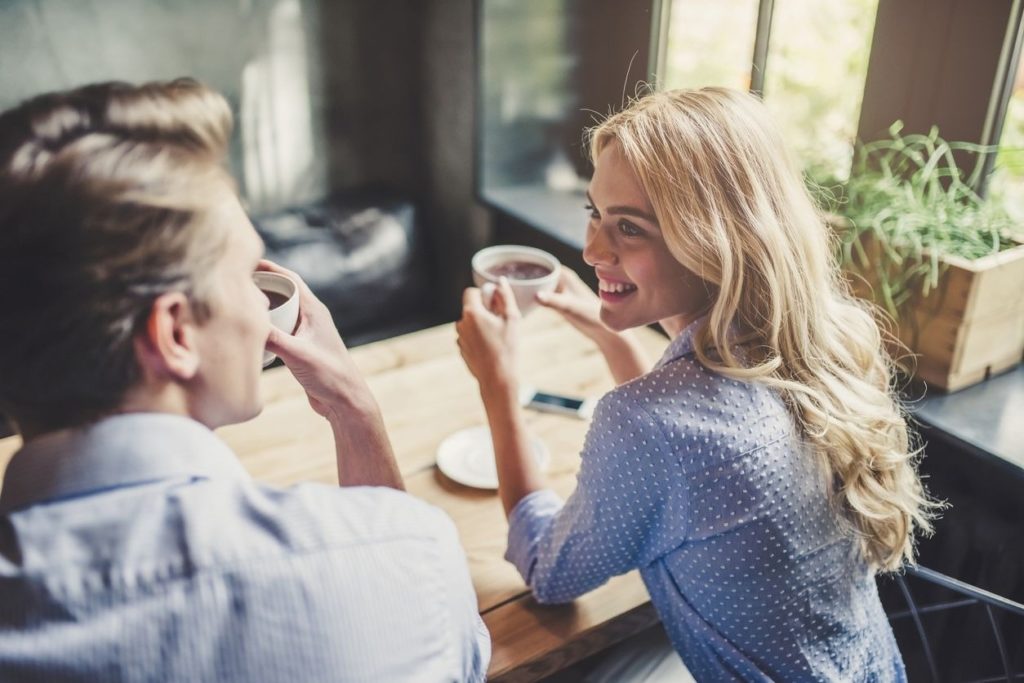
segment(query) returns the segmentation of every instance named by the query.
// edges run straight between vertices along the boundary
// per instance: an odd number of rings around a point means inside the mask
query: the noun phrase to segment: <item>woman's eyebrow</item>
[[[652,215],[640,209],[629,206],[612,206],[607,208],[607,213],[611,214],[632,216],[641,219],[654,225],[658,225],[657,219]]]
[[[639,218],[648,222],[654,225],[658,225],[657,218],[641,209],[626,205],[615,205],[606,208],[606,212],[610,214],[623,215]],[[594,206],[594,202],[589,192],[587,192],[587,198],[590,204]]]

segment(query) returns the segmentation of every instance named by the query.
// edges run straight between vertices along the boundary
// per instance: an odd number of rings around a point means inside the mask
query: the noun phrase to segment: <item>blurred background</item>
[[[988,146],[976,191],[1024,224],[1024,33],[1022,0],[422,0],[0,0],[0,108],[41,92],[110,79],[134,81],[194,76],[225,94],[236,115],[230,162],[248,208],[273,257],[303,274],[331,307],[340,330],[355,345],[458,317],[461,289],[470,283],[469,257],[479,248],[502,241],[540,246],[587,275],[579,256],[586,222],[583,195],[591,170],[581,143],[583,130],[645,88],[727,86],[759,92],[778,120],[809,180],[840,183],[849,177],[855,142],[879,139],[897,119],[908,133],[926,133],[936,125],[944,138]],[[1024,596],[1024,446],[1017,437],[1024,408],[1024,382],[1018,369],[1011,390],[993,379],[918,415],[927,444],[921,466],[932,492],[952,503],[934,538],[921,544],[922,563],[1021,602]],[[947,620],[936,627],[954,658],[965,639]],[[1000,293],[1019,300],[1024,290]]]

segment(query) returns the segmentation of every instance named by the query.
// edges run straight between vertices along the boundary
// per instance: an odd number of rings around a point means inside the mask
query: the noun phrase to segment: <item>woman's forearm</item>
[[[519,501],[531,493],[543,489],[545,485],[544,478],[531,454],[529,439],[521,409],[518,403],[518,389],[513,383],[497,383],[481,390],[494,447],[499,484],[499,494],[508,517]]]

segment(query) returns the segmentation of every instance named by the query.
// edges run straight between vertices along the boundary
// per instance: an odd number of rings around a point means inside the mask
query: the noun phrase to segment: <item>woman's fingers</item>
[[[574,295],[557,292],[549,292],[547,293],[539,293],[536,298],[539,304],[563,314],[569,315],[576,313],[574,305],[577,301]]]
[[[558,282],[556,289],[557,292],[579,292],[581,287],[589,291],[589,287],[586,285],[575,271],[569,268],[563,266],[560,270]]]
[[[492,282],[484,282],[480,288],[481,298],[484,306],[489,310],[492,310],[494,295],[497,288]]]
[[[502,277],[497,285],[489,282],[485,283],[479,288],[468,287],[463,294],[463,309],[464,315],[467,311],[477,314],[485,312],[504,319],[520,318],[521,314],[513,291],[507,278]]]
[[[520,318],[521,314],[516,301],[515,295],[508,278],[503,276],[499,280],[498,287],[496,291],[496,298],[497,304],[492,307],[496,314],[506,319]]]
[[[470,311],[476,312],[480,310],[486,310],[487,307],[484,294],[480,288],[470,287],[464,290],[463,295],[463,312]]]

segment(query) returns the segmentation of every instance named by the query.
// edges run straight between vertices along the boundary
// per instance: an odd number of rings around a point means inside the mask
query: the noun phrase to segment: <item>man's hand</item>
[[[293,336],[273,327],[267,342],[267,349],[280,357],[306,392],[311,407],[330,422],[335,438],[339,482],[342,486],[353,485],[385,486],[400,489],[404,487],[378,405],[340,336],[326,307],[313,293],[297,274],[265,259],[258,268],[284,275],[296,283],[299,293],[299,321]]]
[[[296,283],[299,293],[299,314],[297,328],[292,336],[273,326],[267,341],[267,349],[280,357],[306,392],[311,406],[317,413],[329,419],[338,417],[335,413],[353,405],[361,408],[370,392],[335,326],[328,309],[312,292],[298,274],[264,259],[259,265],[259,269],[284,275]]]

